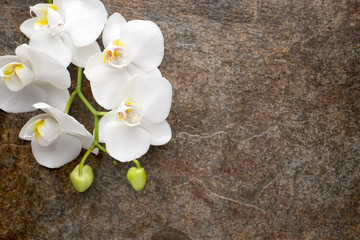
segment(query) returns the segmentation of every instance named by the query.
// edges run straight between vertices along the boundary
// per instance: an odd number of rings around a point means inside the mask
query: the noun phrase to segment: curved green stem
[[[64,113],[68,114],[73,101],[77,94],[77,93],[76,89],[75,91],[73,91],[67,103]]]
[[[80,91],[81,93],[82,83],[82,73],[83,69],[80,67],[78,67],[77,79],[77,83],[76,90],[78,92]]]
[[[52,4],[53,3],[52,0],[47,0],[47,3]]]
[[[105,112],[100,112],[95,110],[94,108],[86,98],[83,94],[81,89],[82,87],[82,79],[83,69],[79,67],[78,68],[77,83],[76,88],[72,93],[67,103],[64,113],[68,114],[73,101],[77,95],[94,116],[94,139],[92,144],[81,160],[79,170],[79,172],[80,176],[82,172],[82,168],[87,158],[94,149],[97,148],[102,151],[106,153],[108,153],[106,149],[102,146],[100,145],[99,140],[99,116],[103,116],[107,113]]]
[[[107,112],[97,112],[97,115],[100,116],[104,116]]]
[[[100,150],[103,151],[103,152],[108,154],[107,150],[102,146],[98,143],[97,145],[96,143],[96,147]]]
[[[88,101],[85,97],[81,91],[80,89],[78,92],[77,90],[77,94],[79,97],[83,102],[86,106],[91,112],[94,116],[98,116],[98,113],[97,112]]]
[[[97,115],[95,113],[94,115],[94,142],[97,143],[99,142],[99,129],[98,131],[99,125],[99,119]]]
[[[84,155],[80,163],[79,170],[79,176],[83,175],[82,174],[82,168],[85,162],[85,161],[92,151],[95,149],[96,145],[97,144],[93,143]]]
[[[141,166],[140,163],[135,159],[131,161],[133,161],[136,165],[138,170],[139,168],[140,170]]]

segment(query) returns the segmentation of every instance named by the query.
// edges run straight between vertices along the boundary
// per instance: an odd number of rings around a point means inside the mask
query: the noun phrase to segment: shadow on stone
[[[169,227],[162,229],[161,231],[152,235],[151,240],[192,240],[187,235],[180,231],[176,229]]]

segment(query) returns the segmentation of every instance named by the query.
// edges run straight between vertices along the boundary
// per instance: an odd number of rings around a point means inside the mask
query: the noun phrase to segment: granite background
[[[17,138],[19,131],[29,118],[38,113],[10,114],[0,111],[0,239],[140,239],[163,240],[216,239],[360,239],[360,159],[360,1],[246,0],[150,1],[102,0],[110,14],[120,12],[128,19],[148,19],[158,24],[163,32],[166,46],[164,60],[160,67],[163,74],[173,85],[173,105],[168,119],[173,131],[173,138],[167,145],[151,149],[140,161],[147,172],[148,181],[144,191],[135,192],[126,180],[126,173],[133,163],[114,165],[112,159],[104,154],[89,157],[88,162],[94,168],[95,180],[90,189],[82,194],[76,193],[69,180],[69,174],[81,158],[57,170],[49,170],[36,163],[31,152],[30,143]],[[34,0],[1,0],[0,5],[0,55],[14,54],[15,47],[29,41],[19,30],[20,23],[29,18],[29,7],[39,2]],[[93,122],[85,106],[77,98],[70,112],[92,132]],[[84,82],[85,96],[95,105],[90,92],[89,84]],[[75,83],[76,69],[72,66],[70,70]]]

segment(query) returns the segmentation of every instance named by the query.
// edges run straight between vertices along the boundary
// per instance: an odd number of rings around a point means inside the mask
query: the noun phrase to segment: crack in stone
[[[171,186],[169,189],[181,187],[189,184],[193,179],[192,177],[190,180],[177,185]]]
[[[186,124],[183,120],[179,118],[177,113],[175,112],[174,111],[175,114],[174,115],[177,120],[184,124],[185,127],[190,128],[196,131],[201,133],[203,131],[201,130],[196,128],[190,125]]]
[[[182,135],[186,135],[190,137],[193,137],[202,139],[211,138],[217,135],[222,134],[227,134],[229,133],[225,131],[227,130],[223,130],[211,134],[203,135],[197,134],[193,134],[186,132],[178,132],[177,136]],[[269,131],[278,129],[278,126],[273,126],[271,127],[259,134],[254,135],[250,137],[240,141],[231,137],[229,138],[232,140],[238,142],[245,142],[250,140],[254,138],[260,137],[268,133]],[[231,124],[229,125],[228,125],[224,128],[226,129],[236,124]]]
[[[256,134],[250,137],[239,141],[240,140],[235,139],[230,137],[231,140],[242,143],[249,141],[255,138],[261,137],[267,134],[272,130],[278,130],[278,126],[276,125],[277,126],[273,126],[271,127],[259,134]]]
[[[287,170],[286,167],[290,167],[296,160],[295,160],[290,163],[279,173],[269,182],[256,194],[258,199],[261,195],[262,195],[264,191],[272,185],[283,173]],[[279,134],[287,144],[291,145],[289,146],[297,147],[301,149],[303,149],[303,146],[295,143],[293,143],[286,139],[286,137],[282,134],[281,130],[278,130]]]
[[[219,195],[209,190],[210,191],[210,195],[212,195],[218,198],[230,201],[238,204],[242,206],[253,208],[261,212],[266,215],[266,211],[254,205],[246,203],[243,203],[237,200],[230,198]]]
[[[193,183],[191,184],[197,183],[198,185],[202,185],[208,193],[207,195],[209,196],[213,196],[220,199],[230,201],[244,207],[247,207],[255,209],[261,212],[266,215],[267,215],[266,211],[252,204],[247,203],[243,203],[237,200],[227,197],[220,195],[212,191],[205,185],[203,181],[197,178],[193,177],[190,180],[180,184],[170,187],[170,189],[172,188],[176,188],[184,186]]]
[[[257,195],[259,196],[257,197],[260,197],[264,191],[276,181],[280,175],[282,175],[283,172],[281,172],[275,176],[269,183],[267,183]]]
[[[191,137],[208,138],[212,137],[216,135],[224,133],[224,134],[228,134],[224,131],[232,126],[237,125],[234,123],[225,126],[225,130],[220,131],[210,134],[205,133],[201,133],[201,130],[198,129],[192,126],[184,124],[185,127],[191,128],[195,130],[196,131],[200,132],[200,134],[194,134],[182,131],[183,132],[178,132],[178,135],[189,135]],[[176,116],[177,119],[182,122],[183,121]],[[244,129],[246,128],[241,127]]]
[[[210,135],[203,135],[195,134],[191,134],[187,132],[179,132],[178,135],[187,135],[191,137],[195,137],[203,139],[210,138],[220,134],[226,134],[226,132],[224,131],[218,131],[220,132],[216,132]]]
[[[195,137],[204,139],[213,137],[220,134],[227,134],[226,130],[221,130],[223,131],[219,131],[211,134],[206,134],[202,135],[198,134],[193,134],[186,132],[179,132],[178,135],[187,135],[191,137]],[[226,129],[232,126],[237,125],[235,124],[228,124],[230,125],[226,125],[225,128]],[[195,129],[194,127],[190,126],[188,127],[190,127],[194,129]]]

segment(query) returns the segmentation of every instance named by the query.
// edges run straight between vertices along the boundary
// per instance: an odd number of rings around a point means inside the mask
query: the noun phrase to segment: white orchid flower
[[[135,74],[147,76],[154,76],[161,77],[161,73],[157,68],[160,64],[163,58],[164,52],[164,43],[163,36],[159,27],[154,23],[150,21],[146,21],[136,20],[127,22],[120,14],[114,13],[107,21],[103,34],[103,42],[106,47],[102,53],[98,53],[91,57],[87,63],[84,73],[91,83],[91,87],[94,98],[101,106],[107,109],[113,109],[118,107],[119,97],[119,91]],[[106,94],[106,98],[102,97]]]
[[[89,57],[100,51],[99,46],[96,41],[104,27],[108,14],[103,4],[98,0],[54,0],[52,4],[40,4],[30,7],[30,12],[34,17],[26,21],[20,26],[20,30],[30,39],[29,44],[30,46],[46,52],[52,56],[58,59],[67,67],[71,62],[80,67],[84,67]]]
[[[16,48],[16,56],[0,56],[0,107],[3,111],[16,113],[34,111],[33,104],[40,102],[46,102],[63,111],[69,98],[69,93],[67,89],[71,85],[70,75],[66,68],[59,62],[47,54],[32,48],[25,44]]]
[[[148,151],[150,145],[162,145],[168,142],[171,138],[171,130],[169,125],[166,120],[170,110],[172,95],[172,88],[170,83],[165,78],[157,77],[146,79],[140,76],[134,76],[124,87],[119,93],[122,99],[117,109],[108,112],[99,122],[99,139],[106,144],[106,148],[109,154],[114,158],[122,162],[126,162],[140,157]]]
[[[88,149],[91,145],[93,141],[93,136],[87,131],[83,125],[79,123],[76,119],[49,105],[44,103],[38,103],[33,106],[38,109],[42,109],[46,114],[40,114],[30,119],[21,130],[19,136],[22,139],[31,141],[32,152],[35,158],[40,165],[50,168],[58,168],[68,163],[76,158],[80,153],[82,148]],[[98,149],[92,151],[97,154]]]

